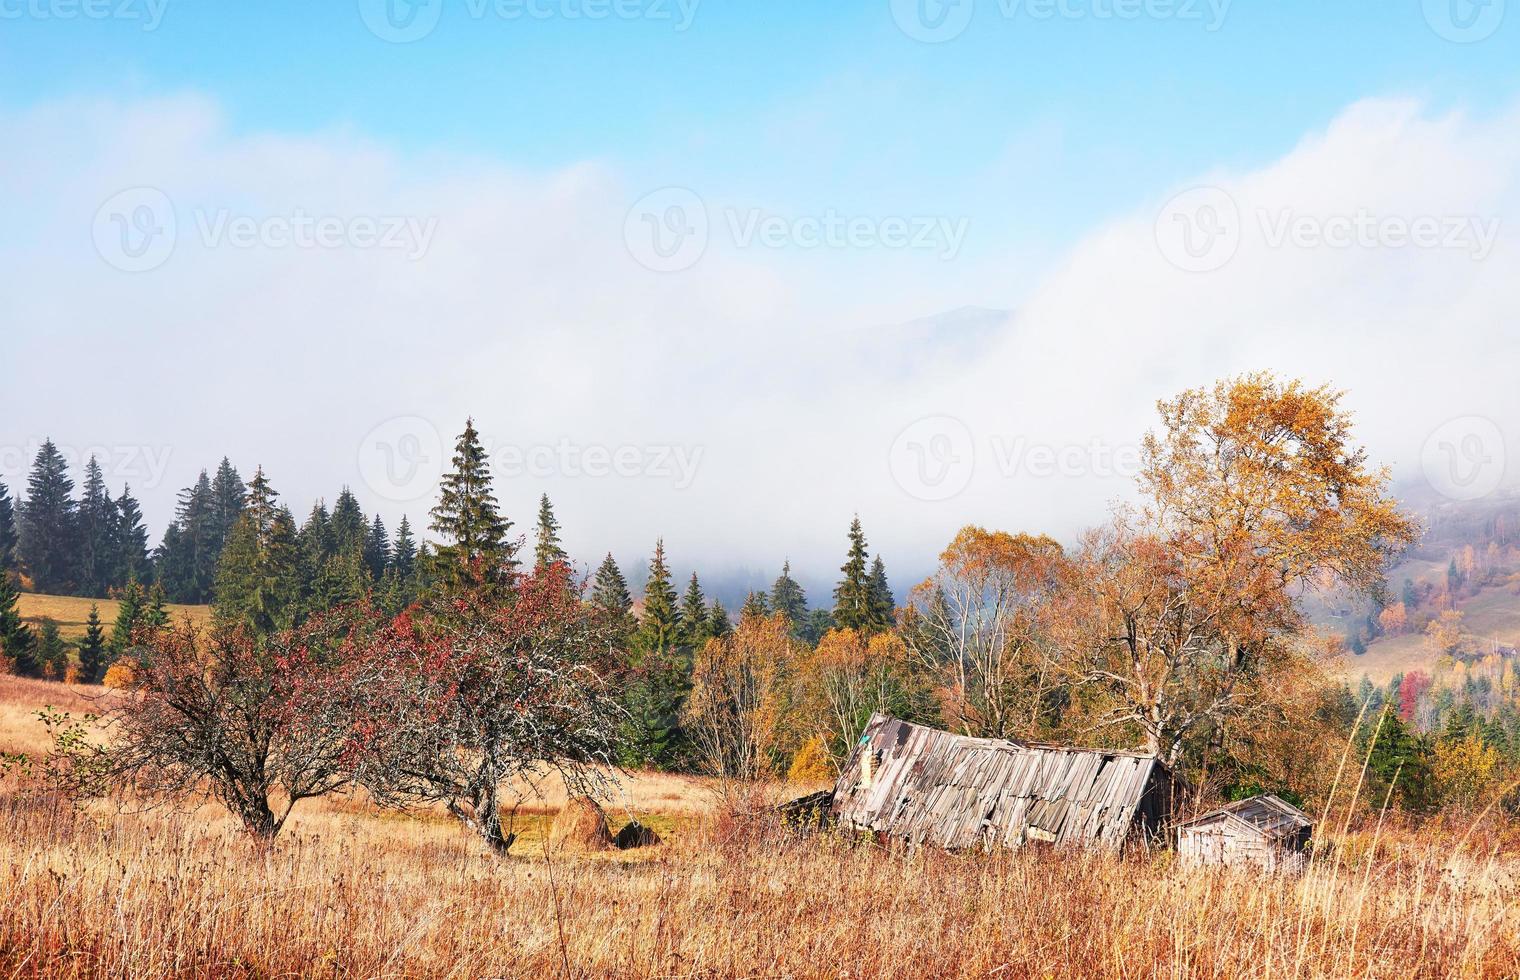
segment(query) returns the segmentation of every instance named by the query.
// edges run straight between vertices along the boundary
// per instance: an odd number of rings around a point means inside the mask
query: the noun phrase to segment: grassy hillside
[[[66,639],[73,640],[83,635],[91,606],[98,605],[100,618],[108,629],[114,624],[119,603],[115,600],[22,593],[18,603],[21,616],[34,626],[44,617],[50,618],[59,624],[62,633]],[[177,623],[187,616],[195,625],[204,625],[210,622],[210,607],[172,604],[167,607],[173,620]]]
[[[1520,646],[1520,598],[1510,588],[1487,588],[1477,595],[1464,601],[1460,607],[1463,617],[1463,635],[1473,648],[1484,649],[1496,642],[1508,646]],[[1345,656],[1344,672],[1354,679],[1366,674],[1374,683],[1383,683],[1395,676],[1413,669],[1431,670],[1438,658],[1422,635],[1381,636],[1369,644],[1363,656]]]

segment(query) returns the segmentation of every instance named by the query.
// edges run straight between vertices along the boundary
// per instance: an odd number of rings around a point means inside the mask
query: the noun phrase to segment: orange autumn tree
[[[868,637],[856,629],[844,628],[828,631],[805,661],[801,679],[802,694],[799,699],[809,738],[818,737],[835,770],[843,763],[873,713],[880,711],[901,715],[908,713],[910,679],[907,667],[907,650],[897,633],[879,633]]]
[[[1058,583],[1065,558],[1061,546],[1050,537],[992,531],[970,525],[962,529],[943,552],[937,572],[914,589],[912,613],[904,630],[914,664],[934,684],[946,724],[966,735],[1028,738],[1040,731],[1056,681],[1046,649],[1045,607]]]
[[[1052,621],[1061,641],[1052,666],[1080,693],[1092,727],[1132,729],[1153,752],[1175,765],[1191,750],[1199,758],[1215,757],[1254,725],[1285,723],[1290,709],[1278,695],[1281,679],[1317,669],[1317,660],[1294,595],[1329,583],[1381,599],[1386,565],[1416,539],[1419,530],[1387,494],[1388,473],[1368,465],[1365,451],[1352,442],[1352,420],[1338,391],[1251,373],[1159,403],[1162,426],[1142,443],[1141,507],[1118,513],[1110,526],[1088,535],[1075,558]]]
[[[792,623],[783,612],[770,615],[747,613],[730,635],[709,640],[695,656],[693,664],[693,686],[685,707],[684,722],[709,773],[723,780],[753,781],[774,774],[781,756],[786,692],[791,665],[797,657],[799,645],[792,635]]]

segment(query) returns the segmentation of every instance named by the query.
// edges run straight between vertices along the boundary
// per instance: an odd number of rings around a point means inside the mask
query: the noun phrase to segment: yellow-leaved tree
[[[1292,725],[1292,705],[1279,696],[1285,678],[1299,679],[1319,666],[1295,595],[1330,584],[1381,597],[1386,565],[1416,539],[1419,529],[1387,493],[1388,473],[1372,466],[1352,437],[1352,420],[1338,391],[1253,373],[1159,403],[1161,426],[1142,442],[1141,506],[1119,512],[1109,526],[1089,534],[1067,568],[1068,577],[1052,608],[1053,666],[1085,698],[1093,727],[1132,729],[1148,748],[1175,766],[1190,752],[1209,758],[1267,725]]]

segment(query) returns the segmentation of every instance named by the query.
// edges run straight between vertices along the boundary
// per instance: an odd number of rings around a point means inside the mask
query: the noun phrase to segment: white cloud
[[[238,134],[210,100],[190,96],[153,102],[58,102],[0,120],[0,201],[8,217],[0,311],[8,352],[27,368],[8,372],[0,444],[16,448],[48,433],[67,447],[141,445],[172,451],[165,483],[142,491],[157,532],[178,488],[225,453],[246,470],[261,462],[297,510],[351,482],[370,506],[421,524],[428,502],[388,503],[361,483],[361,438],[388,417],[423,416],[449,441],[469,413],[496,446],[642,447],[648,469],[666,446],[700,460],[694,483],[678,491],[672,477],[522,476],[501,487],[504,505],[525,526],[541,489],[556,499],[572,549],[588,559],[609,548],[630,559],[664,534],[678,565],[776,567],[785,554],[820,578],[838,565],[844,525],[855,510],[898,575],[922,569],[957,526],[968,521],[1069,535],[1129,488],[1125,474],[1156,397],[1256,366],[1348,387],[1374,455],[1412,474],[1426,436],[1453,416],[1490,416],[1513,441],[1518,396],[1512,380],[1520,279],[1511,227],[1520,160],[1515,113],[1488,120],[1430,113],[1410,101],[1360,102],[1281,159],[1251,172],[1204,174],[1158,191],[1153,205],[1092,230],[1032,291],[1011,293],[1025,277],[979,258],[955,264],[911,252],[738,249],[718,231],[693,269],[660,276],[635,263],[622,238],[628,206],[650,189],[627,186],[614,167],[587,161],[552,172],[515,171],[490,160],[401,154],[351,133]],[[211,246],[198,228],[218,216],[287,221],[296,217],[409,218],[437,223],[425,256],[390,249]],[[1491,255],[1414,247],[1273,247],[1268,238],[1284,211],[1324,233],[1342,216],[1402,219],[1472,216],[1501,221]],[[173,255],[160,268],[131,276],[101,261],[90,236],[97,208],[119,190],[158,187],[173,201],[179,230]],[[1184,272],[1168,264],[1157,244],[1156,218],[1165,200],[1195,184],[1221,188],[1242,215],[1238,249],[1213,272]],[[973,471],[955,443],[912,437],[900,462],[967,483],[949,502],[915,501],[892,476],[893,441],[915,420],[942,415],[961,420],[976,446]],[[1012,316],[966,313],[895,329],[878,326],[942,309],[946,278],[1020,311]],[[710,195],[707,207],[753,206]]]

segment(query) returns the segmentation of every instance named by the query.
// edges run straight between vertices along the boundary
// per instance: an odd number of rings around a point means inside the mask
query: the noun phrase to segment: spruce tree
[[[535,541],[535,569],[540,572],[555,563],[567,561],[567,556],[561,545],[559,533],[560,527],[547,494],[542,494],[538,514]]]
[[[720,601],[714,600],[708,615],[709,630],[712,636],[720,639],[732,635],[732,624],[728,612]]]
[[[1380,805],[1391,787],[1393,800],[1407,810],[1418,811],[1427,809],[1434,803],[1433,778],[1430,749],[1425,740],[1411,733],[1394,710],[1388,709],[1381,720],[1381,727],[1375,724],[1364,729],[1362,753],[1366,759],[1367,778],[1371,792],[1368,796]],[[1376,741],[1369,751],[1364,743],[1376,732]]]
[[[318,499],[298,533],[299,549],[304,587],[304,609],[311,613],[333,608],[347,596],[348,584],[344,575],[332,519],[323,500]]]
[[[645,588],[642,616],[633,642],[637,652],[622,704],[629,715],[623,734],[624,760],[627,764],[677,766],[688,754],[688,739],[681,725],[682,712],[691,688],[691,662],[687,652],[678,647],[684,637],[680,613],[661,539],[657,544]]]
[[[599,567],[594,577],[590,599],[592,604],[615,616],[628,616],[632,609],[632,598],[626,581],[610,551]]]
[[[52,441],[47,439],[38,451],[28,481],[27,497],[21,509],[18,531],[21,564],[31,577],[33,586],[39,593],[70,594],[77,581],[76,504],[72,496],[75,485],[68,475],[66,462]]]
[[[873,629],[875,619],[872,584],[868,564],[867,544],[859,518],[855,516],[848,532],[849,546],[846,563],[841,567],[843,577],[834,591],[835,606],[833,616],[838,626],[868,632]]]
[[[277,495],[259,468],[249,485],[247,505],[223,550],[218,569],[215,615],[221,622],[241,622],[262,635],[296,624],[303,592],[301,557],[294,520],[288,510],[276,504]]]
[[[697,573],[693,571],[687,589],[682,599],[680,610],[682,641],[685,646],[694,650],[700,648],[712,634],[708,617],[707,601],[699,582]]]
[[[389,563],[381,590],[384,607],[392,612],[398,612],[414,602],[419,592],[418,571],[418,549],[407,518],[404,514],[396,534],[394,544],[390,549]]]
[[[57,622],[50,617],[42,617],[39,622],[34,659],[37,669],[41,676],[51,679],[62,679],[67,668],[67,655],[68,647],[63,638]]]
[[[120,587],[130,580],[147,581],[152,574],[148,533],[140,506],[127,485],[116,502],[116,520],[113,530],[113,563],[111,583],[113,587]]]
[[[757,617],[764,617],[770,615],[770,611],[766,594],[764,592],[751,590],[747,595],[740,612],[741,620]]]
[[[777,612],[785,614],[792,624],[794,632],[800,630],[807,618],[807,603],[806,594],[798,582],[790,576],[790,561],[785,561],[780,575],[776,580],[771,591],[770,606]]]
[[[0,574],[8,573],[16,568],[16,549],[18,540],[14,504],[5,483],[0,483]]]
[[[82,595],[93,596],[105,595],[110,587],[117,584],[114,580],[115,567],[116,504],[109,494],[102,470],[95,456],[91,456],[87,463],[76,516],[77,570],[76,590]]]
[[[810,610],[804,625],[798,635],[801,640],[812,646],[816,646],[823,636],[837,626],[829,609],[819,608]]]
[[[391,566],[400,582],[410,584],[414,577],[417,554],[417,546],[407,517],[403,515],[397,530],[394,545],[391,551]]]
[[[143,622],[146,626],[156,629],[169,625],[169,614],[167,608],[167,596],[161,584],[155,584],[150,591],[147,608],[143,616]]]
[[[677,607],[678,596],[671,584],[671,575],[666,561],[662,538],[656,546],[644,592],[644,600],[638,635],[643,650],[647,652],[669,651],[680,642],[681,615]]]
[[[30,630],[21,617],[18,606],[19,600],[19,590],[13,577],[9,574],[0,573],[0,655],[12,662],[17,673],[30,674],[35,672],[36,666],[32,658],[33,637]]]
[[[216,565],[221,550],[217,511],[211,482],[206,470],[201,470],[196,484],[181,491],[174,521],[166,530],[155,561],[157,579],[174,602],[197,604],[209,601],[214,584]]]
[[[225,456],[221,461],[211,484],[210,504],[212,545],[215,559],[219,560],[221,551],[246,505],[247,489],[236,469]]]
[[[187,594],[193,584],[193,555],[189,540],[177,521],[173,521],[166,527],[161,541],[152,558],[153,578],[164,586],[177,600],[191,601]],[[133,577],[140,582],[147,579]]]
[[[222,538],[222,531],[214,493],[207,472],[203,470],[183,505],[183,523],[190,543],[192,576],[186,593],[187,599],[181,600],[199,604],[209,602],[214,584],[216,562],[219,557]]]
[[[332,541],[335,552],[342,555],[361,554],[369,531],[369,525],[356,497],[348,487],[343,487],[336,499],[331,516]]]
[[[870,614],[871,630],[880,631],[891,629],[895,624],[895,599],[888,581],[883,559],[878,555],[872,562],[870,580]]]
[[[121,657],[131,649],[134,631],[144,625],[147,612],[147,599],[142,585],[134,580],[128,582],[122,592],[112,630],[109,648],[113,659]]]
[[[78,646],[81,681],[86,684],[99,684],[103,678],[108,662],[108,654],[103,626],[99,617],[98,605],[92,604],[86,623],[86,631]]]
[[[457,441],[451,471],[443,478],[439,504],[433,509],[431,528],[442,540],[433,554],[431,571],[439,587],[450,591],[481,586],[489,592],[510,591],[516,568],[515,545],[507,539],[512,523],[500,515],[484,450],[471,419]]]
[[[378,582],[384,578],[389,568],[391,559],[389,534],[378,513],[372,520],[365,542],[363,552],[364,564],[373,581]]]

